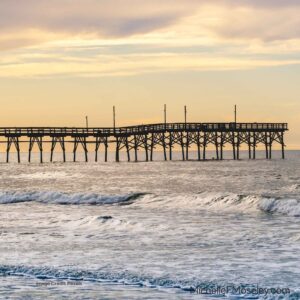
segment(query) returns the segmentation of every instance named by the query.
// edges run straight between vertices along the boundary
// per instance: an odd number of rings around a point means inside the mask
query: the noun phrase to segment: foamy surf
[[[128,204],[133,201],[145,194],[137,193],[128,194],[120,195],[105,195],[93,193],[66,193],[51,191],[46,192],[36,191],[31,192],[0,192],[0,204],[8,204],[26,202],[38,202],[48,204],[75,205],[97,205]]]
[[[223,293],[219,293],[218,297],[233,299],[237,298],[242,299],[299,299],[300,293],[298,290],[282,289],[282,293],[273,295],[271,288],[264,287],[265,293],[261,293],[260,295],[254,294],[258,285],[249,283],[245,284],[241,283],[235,284],[231,282],[221,281],[182,280],[174,278],[170,278],[166,276],[160,277],[132,273],[128,271],[123,271],[119,273],[109,271],[104,269],[94,270],[68,269],[60,269],[49,267],[35,267],[22,265],[18,266],[0,265],[0,276],[17,276],[33,278],[43,281],[76,281],[87,282],[110,283],[129,286],[146,287],[157,289],[171,289],[175,293],[179,290],[183,292],[193,293],[217,290],[221,291],[221,287],[228,290]],[[244,294],[239,292],[244,290],[248,292]]]
[[[66,193],[55,191],[44,191],[20,192],[2,191],[0,194],[0,204],[9,204],[27,202],[35,202],[47,204],[70,205],[124,205],[136,203],[136,205],[155,208],[174,209],[202,209],[214,211],[224,211],[231,212],[250,213],[260,211],[267,213],[280,214],[297,217],[300,216],[300,199],[277,198],[260,195],[248,195],[225,193],[214,193],[186,194],[182,195],[178,194],[159,195],[143,193],[134,193],[119,195],[105,195],[94,193]]]
[[[16,164],[2,165],[0,185],[0,269],[0,298],[24,299],[37,295],[44,299],[80,299],[84,298],[93,299],[101,297],[107,299],[217,299],[213,296],[203,296],[189,293],[198,285],[205,287],[231,284],[259,284],[263,287],[275,287],[290,288],[293,292],[294,299],[299,299],[298,289],[300,280],[299,265],[300,242],[299,229],[299,207],[300,153],[296,152],[297,158],[284,161],[232,161],[199,163],[195,162],[162,162],[133,164],[83,164]],[[78,287],[48,286],[52,282],[78,283]],[[243,295],[225,295],[232,299],[248,298]],[[284,299],[280,296],[263,299]]]
[[[270,197],[263,195],[249,195],[226,193],[211,193],[206,192],[198,194],[172,195],[165,196],[148,194],[143,197],[142,201],[137,204],[138,205],[145,203],[151,207],[165,207],[177,209],[203,209],[218,212],[249,213],[261,212],[299,217],[300,215],[300,200],[296,199],[278,198]]]
[[[97,230],[101,230],[101,232],[108,231],[112,232],[115,231],[128,231],[132,233],[145,230],[144,225],[133,220],[121,219],[117,217],[109,215],[104,215],[102,216],[89,216],[78,219],[65,221],[64,219],[61,223],[61,225],[70,229],[76,229]]]

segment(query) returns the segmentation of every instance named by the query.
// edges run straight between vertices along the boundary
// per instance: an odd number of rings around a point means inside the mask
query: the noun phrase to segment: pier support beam
[[[138,142],[137,137],[138,136],[134,135],[134,146],[135,158],[135,162],[139,161],[138,160]]]
[[[127,155],[127,159],[129,163],[131,160],[130,153],[130,149],[128,139],[128,137],[126,137],[125,140],[125,144]]]
[[[115,161],[118,162],[120,161],[119,153],[120,149],[119,137],[116,137],[116,150],[115,157]]]
[[[253,158],[255,161],[256,157],[256,146],[257,142],[256,133],[254,133],[253,136]]]
[[[235,136],[235,132],[232,132],[232,146],[233,150],[232,148],[233,152],[233,159],[236,160],[236,149]]]
[[[265,132],[265,147],[266,155],[266,159],[269,159],[269,152],[268,147],[269,143],[268,138],[268,132]]]
[[[151,140],[150,151],[150,161],[153,161],[153,157],[154,143],[154,135],[152,132],[151,136]]]
[[[174,160],[174,150],[181,146],[182,160],[189,160],[190,150],[196,148],[196,153],[198,160],[207,160],[206,151],[209,144],[215,146],[216,159],[223,160],[223,151],[228,144],[232,145],[233,159],[240,159],[241,150],[244,143],[247,147],[249,159],[256,159],[256,147],[265,147],[266,159],[272,159],[273,144],[278,143],[281,148],[281,153],[282,159],[285,159],[285,152],[284,135],[288,128],[288,124],[284,123],[190,123],[178,123],[168,124],[164,124],[154,124],[124,127],[120,128],[58,128],[56,127],[0,128],[0,136],[6,139],[0,143],[7,143],[6,152],[6,161],[9,162],[11,149],[13,146],[17,149],[18,162],[20,162],[20,147],[21,143],[29,141],[28,161],[31,162],[31,153],[36,143],[40,154],[40,162],[43,162],[43,144],[48,142],[51,146],[50,161],[54,160],[53,156],[58,144],[62,150],[64,163],[66,160],[66,154],[65,143],[74,143],[73,154],[73,160],[76,161],[76,155],[79,144],[83,147],[85,157],[85,161],[88,161],[88,143],[95,145],[95,161],[98,161],[98,151],[103,143],[105,147],[105,161],[108,161],[108,143],[116,144],[115,153],[116,161],[120,160],[120,151],[126,150],[127,154],[127,160],[130,161],[130,151],[134,150],[135,161],[138,161],[138,154],[139,150],[145,151],[145,160],[153,160],[154,150],[157,147],[163,147],[164,160]],[[22,140],[24,137],[29,139]],[[93,141],[89,139],[93,137]]]
[[[249,131],[248,136],[248,154],[250,160],[252,158],[251,151],[251,134]]]
[[[206,153],[207,139],[207,133],[204,133],[203,149],[203,158],[204,162],[206,159]]]
[[[186,132],[186,159],[188,162],[189,158],[189,151],[190,141],[189,134],[190,133]]]
[[[66,162],[65,144],[65,142],[64,137],[52,137],[51,147],[50,158],[50,162],[54,161],[53,160],[53,154],[57,143],[59,143],[61,147],[63,154],[63,161]]]
[[[276,134],[272,132],[270,133],[269,134],[269,159],[272,159],[272,148],[274,140],[276,140],[277,134]]]
[[[14,145],[17,152],[17,155],[18,163],[22,162],[20,160],[20,150],[19,141],[19,137],[7,137],[7,143],[6,156],[6,160],[7,164],[9,161],[9,157],[11,146]]]
[[[238,161],[240,158],[240,133],[237,133],[237,141],[236,148],[237,154],[236,155]]]
[[[85,155],[85,161],[88,162],[88,151],[87,147],[86,136],[77,136],[75,137],[74,138],[73,156],[73,161],[76,162],[76,153],[79,145],[81,145],[84,151]]]
[[[181,134],[180,141],[182,152],[182,161],[186,160],[185,159],[184,143],[184,136],[182,131]]]
[[[164,160],[167,161],[166,145],[166,140],[165,133],[163,133],[162,136],[162,142],[164,154]]]
[[[148,150],[148,138],[147,134],[145,134],[144,139],[145,156],[145,158],[147,162],[149,161]]]
[[[39,149],[40,155],[40,163],[43,163],[43,143],[42,136],[33,136],[35,137],[30,137],[29,144],[29,149],[28,162],[31,162],[31,153],[35,143],[37,144]]]
[[[108,140],[106,137],[104,142],[105,150],[105,162],[109,161],[108,160]]]
[[[215,141],[216,155],[216,159],[219,160],[219,143],[218,138],[218,134],[216,131],[215,136]]]
[[[202,160],[201,159],[201,144],[200,137],[200,133],[198,130],[197,135],[197,147],[198,161]]]
[[[284,134],[282,131],[281,136],[281,140],[280,138],[281,145],[282,155],[282,159],[285,159],[285,149],[284,138]]]
[[[224,140],[224,134],[225,133],[221,132],[221,136],[220,147],[220,155],[222,161],[223,159],[223,154]]]
[[[173,137],[171,131],[169,134],[169,159],[171,162],[172,158],[172,153],[173,141]]]
[[[100,137],[96,137],[95,152],[95,162],[99,161],[98,160],[98,153],[101,142],[102,141],[98,138]]]
[[[95,147],[95,162],[98,162],[98,152],[102,143],[104,146],[104,158],[105,162],[107,162],[108,150],[108,138],[103,136],[103,137],[96,136]]]

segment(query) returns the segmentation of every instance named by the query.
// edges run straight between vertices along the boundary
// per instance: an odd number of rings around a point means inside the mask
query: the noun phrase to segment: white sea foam
[[[121,204],[138,198],[142,194],[135,193],[131,194],[117,195],[104,195],[92,193],[65,193],[53,191],[37,192],[38,191],[28,192],[8,192],[2,191],[0,194],[0,204],[6,204],[35,201],[36,202],[52,204],[75,205],[83,204],[90,205],[116,204],[120,203]]]
[[[18,179],[37,180],[41,180],[56,179],[60,179],[74,177],[79,177],[80,174],[70,174],[66,172],[62,171],[58,171],[54,172],[41,172],[29,173],[25,173],[10,175],[9,178],[12,179]]]
[[[291,216],[300,216],[300,200],[283,198],[279,199],[263,196],[254,195],[220,194],[205,194],[203,205],[213,208],[222,209],[239,210],[242,212],[248,212],[256,210],[260,210],[269,213],[274,213],[283,214]]]
[[[262,211],[274,213],[278,213],[285,214],[291,216],[300,217],[300,201],[295,199],[279,199],[265,198],[258,202],[258,206]]]
[[[294,199],[282,198],[278,199],[261,195],[247,195],[227,193],[213,193],[206,192],[198,194],[172,195],[165,196],[153,195],[149,194],[144,196],[141,202],[136,203],[136,206],[146,202],[148,206],[160,208],[160,206],[178,209],[203,209],[217,211],[237,212],[244,213],[249,213],[261,211],[268,213],[281,214],[298,217],[300,214],[300,200]]]
[[[99,216],[87,216],[82,218],[69,220],[68,222],[63,221],[64,228],[74,229],[93,230],[101,230],[102,232],[106,231],[122,231],[135,232],[145,230],[142,224],[132,220],[121,219],[117,217],[108,215]]]
[[[196,294],[196,289],[204,291],[219,290],[234,286],[243,289],[253,290],[253,293],[240,294],[232,290],[228,293],[220,294],[218,297],[233,299],[287,299],[285,300],[299,299],[300,292],[296,290],[290,290],[287,293],[286,289],[281,289],[281,293],[272,293],[270,289],[268,291],[260,292],[262,294],[257,295],[257,286],[253,284],[244,284],[236,285],[230,282],[222,281],[210,281],[188,280],[165,277],[154,277],[144,274],[137,274],[126,271],[116,273],[103,269],[98,270],[64,269],[59,269],[48,267],[38,267],[22,265],[9,266],[7,265],[0,265],[0,276],[19,276],[33,278],[40,280],[55,281],[77,281],[88,282],[109,283],[141,287],[149,287],[153,288],[181,290],[186,292],[195,293],[196,296],[201,296]]]
[[[118,195],[105,195],[93,193],[66,193],[55,191],[12,192],[4,191],[0,191],[0,204],[8,204],[26,202],[36,202],[48,204],[75,205],[101,205],[124,204],[132,204],[135,200],[140,199],[135,205],[145,205],[151,207],[158,207],[182,209],[201,209],[247,213],[258,211],[269,213],[281,214],[298,217],[300,216],[300,200],[283,198],[278,199],[259,195],[242,195],[227,193],[208,193],[176,195],[161,195],[137,193]],[[108,220],[102,220],[103,222]]]

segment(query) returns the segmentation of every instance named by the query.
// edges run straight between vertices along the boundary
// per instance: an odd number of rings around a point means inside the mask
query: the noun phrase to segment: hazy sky
[[[233,117],[233,105],[237,104],[239,108],[238,121],[289,122],[291,130],[288,135],[289,148],[300,148],[300,0],[108,0],[0,0],[0,7],[0,126],[79,126],[84,125],[84,116],[89,114],[90,126],[111,126],[111,106],[116,104],[118,125],[154,122],[161,122],[164,102],[168,105],[168,121],[183,121],[183,106],[188,105],[188,121],[231,121]]]

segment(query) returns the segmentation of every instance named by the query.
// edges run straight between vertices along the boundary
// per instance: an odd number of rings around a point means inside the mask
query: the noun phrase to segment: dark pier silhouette
[[[272,159],[272,147],[274,143],[281,144],[282,158],[285,159],[285,153],[284,134],[288,129],[288,123],[188,123],[167,123],[143,125],[123,127],[99,128],[49,127],[14,127],[0,128],[0,133],[1,143],[6,143],[6,161],[9,162],[10,151],[14,145],[17,154],[18,162],[20,162],[20,155],[21,149],[20,144],[28,143],[28,161],[31,162],[31,152],[36,144],[40,154],[40,162],[43,163],[43,147],[45,143],[51,143],[51,148],[50,161],[53,162],[53,154],[56,149],[60,149],[62,153],[62,158],[65,163],[66,159],[66,143],[72,143],[73,147],[73,161],[76,161],[76,154],[79,146],[82,148],[85,154],[85,161],[88,161],[88,145],[93,144],[95,153],[95,161],[98,161],[98,152],[104,147],[104,160],[108,161],[108,148],[113,148],[115,152],[115,161],[120,162],[120,151],[125,150],[127,154],[127,160],[130,162],[132,151],[134,155],[133,161],[138,161],[138,154],[140,150],[145,152],[145,161],[152,161],[154,149],[161,148],[163,152],[165,160],[172,160],[174,147],[179,146],[182,152],[182,160],[189,160],[189,149],[193,146],[197,147],[197,160],[206,160],[206,153],[208,145],[213,145],[216,152],[216,160],[223,160],[224,148],[228,144],[232,149],[232,157],[236,160],[240,159],[240,147],[247,144],[249,159],[256,159],[256,146],[261,145],[265,146],[266,159]]]

